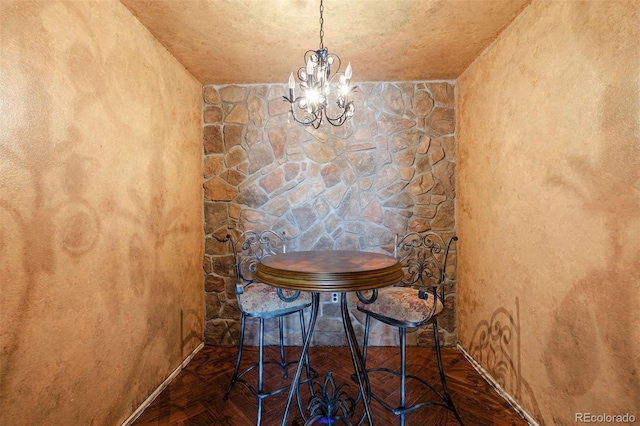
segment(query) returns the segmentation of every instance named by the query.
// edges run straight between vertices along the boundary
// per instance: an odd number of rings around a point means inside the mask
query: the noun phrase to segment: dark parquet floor
[[[230,381],[236,357],[236,347],[219,347],[205,346],[141,415],[135,422],[134,426],[157,425],[203,425],[244,426],[255,425],[257,417],[257,404],[253,395],[242,385],[235,386],[228,400],[224,401],[223,396]],[[455,404],[466,426],[526,426],[527,422],[480,376],[464,356],[453,348],[443,348],[442,352],[449,389]],[[322,375],[318,380],[323,381],[325,371],[330,370],[334,376],[337,384],[347,384],[343,389],[351,394],[357,394],[357,385],[349,379],[353,371],[348,348],[344,347],[311,347],[310,352],[311,365]],[[407,348],[408,362],[408,373],[418,374],[437,385],[438,370],[434,351],[428,348]],[[415,411],[407,415],[406,426],[437,425],[457,425],[455,418],[447,409],[436,406],[430,406]],[[397,402],[399,380],[383,373],[370,374],[372,390],[390,402]],[[266,426],[280,425],[287,397],[285,392],[265,399],[262,423]],[[375,348],[370,348],[367,366],[382,366],[396,369],[399,364],[399,353],[397,348]],[[371,401],[371,408],[374,424],[382,426],[397,425],[399,420],[385,410],[377,402]],[[286,384],[277,366],[267,366],[265,372],[265,386],[269,389]],[[422,385],[408,383],[407,402],[423,397],[433,399],[433,393]],[[246,347],[242,366],[257,359],[257,348]],[[301,424],[298,409],[293,406],[289,420],[290,425]],[[286,355],[292,359],[297,358],[300,348],[288,346]],[[275,357],[277,353],[276,347],[267,347],[266,356]],[[292,378],[296,366],[290,366],[289,371]],[[305,398],[310,397],[307,389]]]

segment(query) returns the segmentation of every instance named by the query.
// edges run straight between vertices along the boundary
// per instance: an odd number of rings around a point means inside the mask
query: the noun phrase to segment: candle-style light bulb
[[[307,74],[311,79],[313,75],[313,64],[310,58],[307,63],[306,70],[307,70]]]
[[[293,102],[294,97],[294,93],[295,81],[293,75],[293,73],[291,73],[288,81],[290,98]]]
[[[349,62],[346,68],[345,73],[345,78],[349,81],[352,75],[352,70],[350,62]]]

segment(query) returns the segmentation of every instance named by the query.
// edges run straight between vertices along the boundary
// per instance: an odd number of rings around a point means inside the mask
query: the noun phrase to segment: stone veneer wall
[[[236,344],[239,334],[240,315],[233,290],[233,257],[228,243],[223,241],[229,229],[275,229],[295,238],[297,249],[355,249],[392,253],[395,234],[432,229],[451,236],[455,229],[455,82],[434,82],[365,83],[357,85],[356,112],[349,126],[335,127],[327,125],[317,130],[297,124],[288,115],[289,104],[282,99],[285,85],[248,85],[204,86],[203,91],[204,199],[205,221],[205,343],[210,344]],[[315,345],[343,345],[346,341],[342,333],[339,305],[323,295],[314,341]],[[440,322],[441,337],[447,346],[456,343],[455,282],[447,291],[447,313]],[[372,344],[397,345],[397,333],[378,323],[372,331]],[[414,345],[430,343],[433,335],[429,328],[409,333],[408,342]],[[299,331],[294,317],[287,327],[287,342],[300,344]],[[267,339],[271,343],[277,338],[277,323],[274,319]],[[356,314],[356,332],[362,330],[362,318]],[[255,333],[255,328],[247,331],[250,340]]]

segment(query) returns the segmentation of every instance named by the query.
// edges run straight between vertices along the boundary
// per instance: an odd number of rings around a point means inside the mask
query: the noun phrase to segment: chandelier
[[[295,97],[295,87],[296,83],[292,72],[288,80],[289,96],[282,97],[289,102],[291,115],[295,121],[306,126],[311,125],[316,129],[326,122],[334,126],[339,126],[345,123],[353,114],[355,109],[353,101],[349,99],[350,93],[356,90],[350,86],[352,71],[350,62],[343,73],[340,72],[341,61],[338,55],[329,52],[323,43],[323,1],[320,0],[320,44],[318,50],[308,50],[304,55],[305,65],[297,71],[301,96]],[[338,75],[338,82],[332,81]]]

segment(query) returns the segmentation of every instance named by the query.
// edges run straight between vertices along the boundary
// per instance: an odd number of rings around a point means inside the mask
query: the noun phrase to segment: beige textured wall
[[[3,1],[0,5],[0,116],[3,124],[0,130],[0,425],[42,425],[119,424],[203,341],[202,253],[202,210],[201,85],[176,62],[119,2],[112,1]]]
[[[640,163],[639,159],[640,109],[640,3],[636,1],[534,1],[498,39],[458,80],[458,195],[457,218],[459,240],[458,291],[459,342],[542,424],[574,424],[576,412],[640,415]]]

